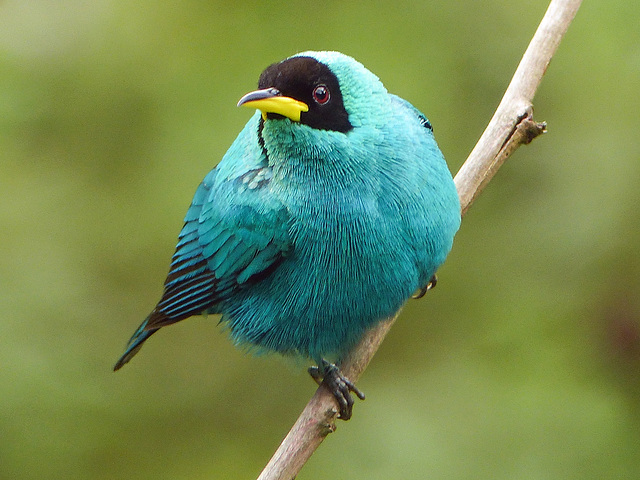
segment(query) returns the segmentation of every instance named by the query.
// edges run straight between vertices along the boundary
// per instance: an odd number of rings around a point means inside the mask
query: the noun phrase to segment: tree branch
[[[546,124],[534,122],[532,116],[532,103],[534,95],[557,48],[581,4],[581,0],[552,0],[512,79],[494,115],[480,139],[454,179],[461,203],[461,210],[463,216],[504,162],[520,145],[528,143],[546,130]],[[335,421],[338,411],[336,402],[332,394],[321,386],[317,390],[284,440],[260,475],[257,480],[290,480],[294,478],[326,436],[336,429]],[[344,375],[355,383],[370,361],[398,316],[398,312],[393,316],[383,321],[371,329],[341,363],[340,368]]]

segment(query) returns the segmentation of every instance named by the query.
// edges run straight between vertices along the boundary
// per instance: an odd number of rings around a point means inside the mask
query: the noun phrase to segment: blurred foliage
[[[253,358],[233,348],[214,318],[194,318],[164,330],[118,375],[110,370],[131,333],[157,301],[185,210],[199,181],[222,155],[251,113],[234,107],[238,98],[253,88],[263,67],[303,49],[337,49],[355,57],[377,74],[389,88],[427,113],[454,173],[486,126],[546,7],[547,1],[373,2],[162,2],[7,0],[0,2],[0,225],[0,479],[251,478],[257,475],[314,390],[302,363],[273,357]],[[573,479],[638,478],[640,467],[640,217],[640,146],[635,119],[640,108],[640,10],[635,0],[585,2],[552,63],[535,101],[537,119],[549,122],[549,133],[517,152],[469,212],[436,289],[420,302],[410,302],[360,383],[368,398],[314,456],[298,478],[326,478],[409,479]]]

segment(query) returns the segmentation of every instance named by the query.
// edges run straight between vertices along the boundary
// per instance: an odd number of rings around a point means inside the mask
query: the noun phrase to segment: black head
[[[310,109],[306,112],[302,112],[300,116],[300,122],[316,129],[331,130],[345,133],[353,128],[349,121],[348,114],[344,106],[342,95],[337,77],[326,65],[311,57],[300,56],[290,58],[270,66],[261,74],[259,81],[259,89],[275,88],[284,96],[293,98],[306,104]],[[285,118],[276,113],[268,113],[266,118]]]

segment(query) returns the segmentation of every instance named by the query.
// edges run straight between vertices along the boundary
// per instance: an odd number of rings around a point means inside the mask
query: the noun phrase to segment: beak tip
[[[301,112],[307,112],[309,109],[308,105],[302,102],[286,96],[282,96],[281,92],[272,86],[271,88],[257,90],[246,94],[238,101],[237,106],[244,106],[257,109],[263,111],[263,119],[267,112],[279,114],[296,122],[300,121],[300,116]]]
[[[279,91],[272,87],[272,88],[257,90],[248,93],[241,97],[236,106],[239,107],[254,101],[264,100],[279,96],[281,95]]]

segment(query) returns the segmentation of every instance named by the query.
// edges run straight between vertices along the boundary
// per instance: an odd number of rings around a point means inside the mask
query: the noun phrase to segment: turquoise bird
[[[447,256],[461,221],[459,199],[448,167],[436,143],[429,120],[408,102],[387,92],[380,80],[360,63],[339,52],[304,52],[267,67],[259,78],[259,89],[240,98],[239,105],[257,109],[222,159],[200,184],[186,215],[160,301],[136,331],[113,370],[118,370],[138,352],[144,342],[162,327],[205,312],[221,314],[235,344],[252,346],[257,350],[301,355],[318,363],[309,371],[331,389],[340,405],[340,418],[349,419],[353,402],[351,392],[364,399],[362,394],[340,371],[336,364],[370,327],[397,311],[416,290],[423,293],[435,280],[435,272]]]

